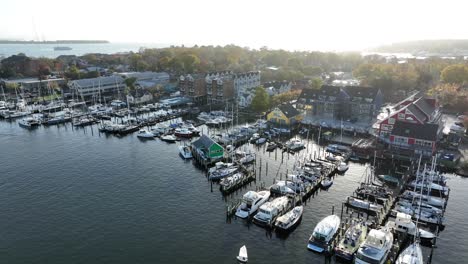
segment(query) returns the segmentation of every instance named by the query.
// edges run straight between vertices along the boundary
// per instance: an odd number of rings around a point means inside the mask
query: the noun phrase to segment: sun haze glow
[[[0,18],[0,39],[45,40],[68,39],[102,39],[114,42],[125,42],[214,45],[234,44],[256,48],[264,46],[294,50],[356,50],[394,42],[425,39],[455,39],[468,38],[465,17],[467,2],[451,0],[437,1],[421,1],[395,0],[389,1],[361,0],[351,1],[347,0],[299,1],[234,0],[230,1],[216,0],[169,0],[165,1],[143,0],[128,1],[124,0],[105,1],[93,0],[70,1],[62,0],[2,0],[0,4],[3,12]]]

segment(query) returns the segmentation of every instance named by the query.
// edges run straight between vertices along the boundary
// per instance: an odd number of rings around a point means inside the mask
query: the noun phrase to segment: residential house
[[[99,97],[100,95],[124,92],[126,86],[122,77],[113,75],[115,76],[100,77],[70,81],[68,85],[70,89],[83,98],[88,97],[93,97],[91,96]]]
[[[273,82],[269,82],[263,83],[263,86],[266,90],[269,95],[272,96],[288,92],[291,90],[292,84],[291,82],[287,81],[271,81]]]
[[[362,121],[370,121],[375,117],[383,102],[383,96],[380,89],[372,87],[350,86],[341,87],[335,86],[324,85],[319,89],[304,89],[299,97],[297,104],[297,107],[306,111],[307,116],[311,118],[317,117],[335,119]]]
[[[207,136],[203,134],[200,138],[192,143],[192,147],[195,154],[197,156],[206,161],[213,161],[218,160],[223,158],[224,152],[224,148],[220,145]]]
[[[143,89],[139,89],[131,92],[127,95],[127,100],[129,104],[142,104],[152,102],[154,97],[153,96],[149,91]]]
[[[391,129],[389,140],[390,140],[389,149],[393,155],[412,157],[417,157],[421,155],[429,157],[433,155],[436,151],[436,143],[440,134],[440,128],[438,124],[430,123],[425,123],[423,124],[407,122],[402,120],[397,120]]]
[[[250,105],[255,93],[255,88],[261,85],[261,75],[259,71],[252,71],[250,72],[240,73],[234,74],[233,79],[234,77],[234,88],[238,104],[240,108],[247,107]]]
[[[271,112],[267,114],[267,121],[276,124],[283,126],[287,126],[296,124],[302,121],[303,116],[301,112],[296,109],[293,105],[289,104],[281,104],[274,108]]]

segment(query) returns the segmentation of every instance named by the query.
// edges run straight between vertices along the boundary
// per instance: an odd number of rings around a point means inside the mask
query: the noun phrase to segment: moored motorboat
[[[326,188],[324,189],[331,187],[332,183],[333,185],[333,180],[331,179],[325,178],[327,179],[322,180],[321,183],[322,188]]]
[[[255,223],[262,226],[270,226],[274,224],[277,217],[279,216],[287,209],[290,202],[288,197],[284,196],[282,196],[277,198],[270,202],[268,202],[259,207],[259,211],[254,217],[254,223]]]
[[[372,229],[369,233],[365,241],[361,245],[358,250],[355,257],[355,264],[382,264],[386,262],[389,253],[393,245],[393,235],[390,230],[384,228],[382,229]]]
[[[192,156],[191,147],[189,146],[179,146],[179,154],[185,159],[190,159],[194,156]]]
[[[302,217],[304,207],[302,206],[297,206],[285,214],[277,218],[275,225],[278,231],[290,231],[299,224],[300,221]]]
[[[183,128],[176,128],[174,132],[175,136],[180,137],[186,138],[190,138],[194,135],[193,134],[190,130]]]
[[[137,137],[147,139],[154,139],[154,137],[153,133],[150,132],[144,129],[142,129],[137,133]]]
[[[397,177],[390,175],[385,175],[381,174],[383,175],[378,175],[377,178],[385,183],[392,185],[397,185],[401,182],[400,181]]]
[[[177,139],[174,135],[164,135],[160,137],[162,141],[164,141],[170,143],[174,143],[178,140]]]
[[[340,162],[337,167],[337,171],[341,173],[345,172],[349,169],[349,165],[348,164],[344,162]]]
[[[266,150],[270,152],[276,149],[278,146],[276,143],[272,142],[270,142],[267,147]]]
[[[28,118],[23,119],[18,122],[19,126],[24,127],[22,128],[27,128],[29,129],[37,127],[40,125],[40,122],[32,117],[28,117]]]
[[[338,229],[340,224],[340,218],[335,215],[330,215],[321,220],[315,227],[313,232],[308,241],[307,248],[318,253],[326,252],[330,252],[331,250],[333,240],[337,234]]]
[[[258,192],[252,191],[250,191],[243,195],[243,196],[241,205],[237,208],[235,215],[241,218],[246,218],[248,217],[257,211],[259,207],[265,203],[269,198],[270,196],[270,192],[268,191],[262,191]]]
[[[351,225],[346,232],[344,236],[339,243],[335,248],[335,252],[336,256],[343,259],[348,261],[352,261],[356,252],[361,244],[363,243],[367,235],[367,226],[362,222],[356,222]]]

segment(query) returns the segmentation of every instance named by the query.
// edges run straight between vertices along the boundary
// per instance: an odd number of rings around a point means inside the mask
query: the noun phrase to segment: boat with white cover
[[[342,173],[347,171],[349,169],[349,165],[348,164],[344,162],[340,162],[337,167],[337,171]]]
[[[161,140],[169,143],[174,143],[178,140],[177,139],[174,135],[163,135],[165,136],[161,136]]]
[[[428,241],[434,239],[436,236],[432,233],[423,229],[418,229],[416,225],[412,220],[411,215],[403,213],[398,212],[395,221],[388,221],[386,225],[387,228],[390,228],[398,232],[407,234],[414,237],[418,237],[422,240],[426,240]]]
[[[268,225],[269,226],[273,224],[278,216],[279,216],[288,208],[289,202],[289,198],[285,196],[282,196],[277,198],[270,202],[268,202],[260,206],[259,211],[254,217],[254,223],[264,226],[264,225]]]
[[[335,215],[330,215],[321,220],[315,227],[313,232],[308,241],[307,248],[318,253],[330,252],[333,240],[337,234],[338,229],[340,224],[340,218]]]
[[[243,195],[241,204],[237,209],[235,215],[241,218],[246,218],[248,217],[257,211],[259,207],[265,203],[269,198],[270,196],[270,192],[268,191],[263,191],[257,192],[253,191],[249,191]]]
[[[147,139],[154,139],[154,134],[144,129],[142,129],[137,133],[137,137]]]
[[[291,230],[298,225],[301,220],[303,213],[304,206],[297,206],[285,214],[277,218],[275,225],[278,231],[284,231],[286,232]]]
[[[355,258],[355,264],[382,264],[386,262],[389,253],[393,245],[393,235],[390,230],[383,228],[385,229],[372,229],[369,233],[364,243],[360,247],[357,252]]]

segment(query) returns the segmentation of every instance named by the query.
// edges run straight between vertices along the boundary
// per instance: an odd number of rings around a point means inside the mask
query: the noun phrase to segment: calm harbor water
[[[334,261],[306,250],[306,242],[318,221],[331,213],[332,205],[339,214],[343,200],[355,189],[365,170],[365,166],[353,163],[349,171],[343,176],[336,176],[333,186],[327,191],[320,191],[307,202],[302,222],[288,237],[282,237],[237,218],[226,223],[225,210],[226,201],[232,201],[262,182],[267,186],[271,185],[278,170],[284,174],[287,168],[292,168],[294,158],[285,156],[282,166],[280,153],[264,154],[263,149],[256,149],[263,165],[260,180],[224,199],[215,184],[212,190],[204,174],[190,162],[183,161],[178,155],[177,144],[168,144],[157,139],[153,141],[141,141],[134,134],[121,138],[99,134],[96,126],[83,129],[72,129],[71,125],[43,127],[30,131],[20,128],[17,123],[0,121],[0,263],[114,263],[234,263],[240,246],[247,245],[250,263],[334,263]],[[434,252],[433,263],[464,263],[468,258],[468,227],[465,223],[468,180],[453,175],[449,183],[452,190],[446,215],[447,226],[438,239],[438,247]],[[266,162],[270,168],[266,177]]]
[[[37,57],[42,57],[55,58],[61,55],[75,55],[80,56],[89,53],[96,53],[111,54],[131,51],[136,52],[142,47],[149,48],[160,48],[169,46],[169,44],[139,43],[104,43],[100,44],[0,44],[0,57],[6,57],[20,53],[24,53],[28,56]],[[64,46],[72,48],[72,50],[53,50],[57,46]]]

